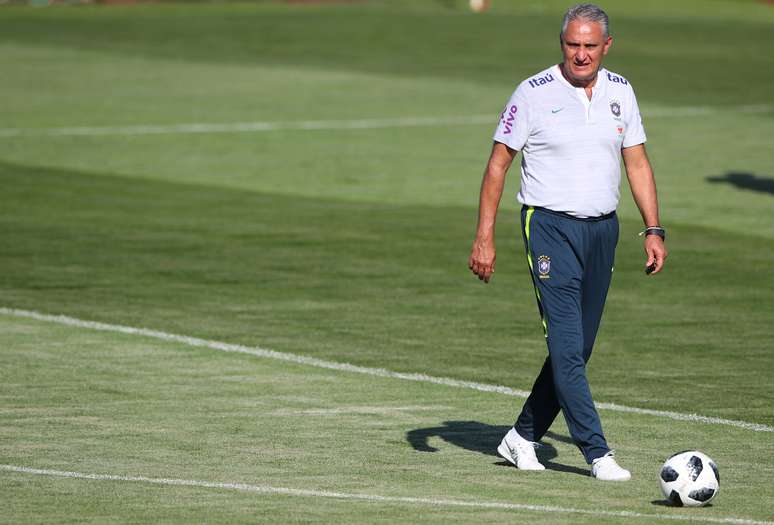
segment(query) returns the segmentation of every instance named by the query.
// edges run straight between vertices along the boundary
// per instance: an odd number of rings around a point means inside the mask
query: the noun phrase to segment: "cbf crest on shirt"
[[[616,209],[619,197],[621,149],[643,143],[646,139],[634,91],[626,78],[603,68],[599,70],[597,80],[590,100],[584,89],[572,86],[562,75],[559,66],[555,65],[521,82],[503,110],[493,139],[522,152],[520,202],[584,217],[600,216]]]

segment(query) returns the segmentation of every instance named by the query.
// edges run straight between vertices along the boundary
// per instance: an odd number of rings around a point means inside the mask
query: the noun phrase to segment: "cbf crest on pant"
[[[545,255],[541,255],[538,259],[538,268],[539,278],[546,279],[551,278],[549,277],[551,262],[550,257]]]

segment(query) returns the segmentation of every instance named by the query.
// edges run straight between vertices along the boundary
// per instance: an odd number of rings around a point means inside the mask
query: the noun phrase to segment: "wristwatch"
[[[659,236],[663,240],[665,240],[666,232],[664,228],[658,226],[646,227],[639,235],[641,236],[643,235],[647,236],[648,235],[655,235]]]

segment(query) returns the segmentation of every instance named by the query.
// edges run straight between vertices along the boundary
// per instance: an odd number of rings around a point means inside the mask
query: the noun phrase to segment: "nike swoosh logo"
[[[565,108],[561,108],[557,109],[552,109],[552,113],[554,113],[554,114],[559,112],[563,110]]]

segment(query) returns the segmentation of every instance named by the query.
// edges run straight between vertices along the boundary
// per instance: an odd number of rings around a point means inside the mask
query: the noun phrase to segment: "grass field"
[[[615,43],[605,65],[632,81],[642,108],[671,252],[665,273],[645,278],[638,217],[624,182],[616,274],[588,375],[609,441],[634,478],[630,483],[602,485],[592,478],[559,419],[539,451],[550,469],[536,476],[508,467],[493,450],[515,417],[546,353],[517,227],[517,172],[511,173],[498,222],[498,272],[485,287],[465,267],[475,228],[478,188],[495,123],[516,82],[559,59],[556,37],[565,2],[495,1],[491,12],[473,16],[462,1],[393,1],[289,6],[278,2],[32,8],[0,6],[0,385],[0,522],[324,522],[347,523],[512,521],[535,523],[773,523],[774,487],[774,148],[774,7],[753,1],[616,2],[608,7]],[[720,464],[721,493],[707,509],[679,509],[663,505],[655,473],[668,454],[688,448],[702,449]],[[508,387],[499,393],[456,385],[453,381]],[[449,379],[444,384],[404,379],[413,373]],[[210,341],[198,345],[163,335],[176,334]],[[123,331],[117,326],[148,328],[164,334]],[[683,413],[715,419],[677,419]],[[361,374],[334,363],[358,365]],[[95,331],[86,321],[106,323]]]

